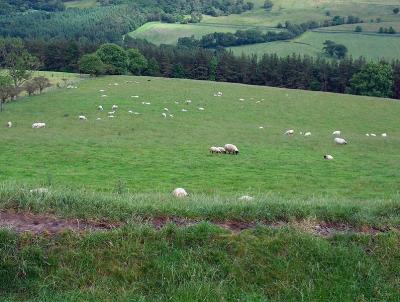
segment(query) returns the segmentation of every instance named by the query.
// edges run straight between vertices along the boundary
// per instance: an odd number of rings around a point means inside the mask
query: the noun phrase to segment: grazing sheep
[[[290,129],[286,131],[285,134],[288,135],[293,135],[294,134],[294,130],[292,129]]]
[[[239,101],[244,101],[245,99],[244,98],[240,98]]]
[[[108,115],[114,115],[115,113],[115,111],[110,111],[112,112],[108,112]]]
[[[347,141],[345,139],[341,138],[335,138],[334,140],[336,144],[342,145],[346,145],[347,143]]]
[[[370,135],[374,137],[376,137],[376,134],[372,133]]]
[[[136,96],[131,96],[131,98],[139,98],[139,96],[135,95]]]
[[[104,89],[100,89],[99,92],[105,92],[105,90]]]
[[[336,136],[340,136],[341,135],[341,131],[337,130],[333,132],[332,135]]]
[[[150,105],[152,103],[148,102],[145,102],[145,105]]]
[[[165,119],[167,117],[166,113],[163,112],[162,115]]]
[[[36,122],[38,123],[33,123],[32,126],[33,129],[45,128],[46,126],[46,124],[41,122]]]
[[[260,101],[256,101],[257,104],[261,102]]]
[[[239,150],[235,145],[231,144],[226,144],[224,147],[224,148],[226,152],[226,153],[230,154],[234,154],[235,155],[239,154]]]
[[[173,114],[169,114],[170,117],[173,118],[174,118],[174,115]]]
[[[167,108],[163,108],[165,109],[163,110],[168,112],[170,110]]]
[[[214,146],[212,146],[211,148],[210,146],[209,152],[214,154],[215,153],[219,153],[219,148]]]
[[[118,106],[117,105],[113,105],[111,109],[113,110],[111,111],[114,111],[118,109]]]
[[[101,118],[99,117],[97,118],[95,119],[97,120],[101,120]]]
[[[101,97],[107,97],[107,95],[101,95]]]
[[[324,155],[324,159],[327,160],[333,160],[334,159],[332,155],[326,154],[328,155]]]
[[[129,110],[128,113],[133,114],[133,111],[131,110]]]
[[[227,153],[226,152],[225,148],[221,147],[216,147],[219,149],[219,153],[223,154]]]
[[[180,110],[183,112],[187,112],[187,110],[185,109]]]
[[[7,128],[11,128],[13,125],[11,121],[10,121],[8,122],[7,122],[6,126]]]
[[[306,136],[311,136],[311,132],[307,132],[303,135]]]
[[[107,116],[110,118],[114,118],[116,116],[112,115]]]
[[[174,197],[178,198],[182,198],[188,196],[188,194],[185,189],[181,188],[176,188],[172,193]]]
[[[186,100],[186,104],[189,104],[193,102],[190,100]]]
[[[264,129],[264,127],[262,126],[260,126],[259,129]]]
[[[99,105],[98,108],[98,110],[103,111],[104,109],[102,105]]]
[[[239,201],[253,201],[254,199],[253,197],[246,195],[242,196],[239,198]]]
[[[179,104],[179,102],[177,101],[175,101],[175,104]]]
[[[387,133],[382,133],[381,136],[383,137],[387,137]]]
[[[87,120],[87,117],[83,115],[81,115],[77,118],[79,118],[79,120]]]
[[[198,107],[199,112],[200,111],[204,111],[206,109],[202,107]]]
[[[369,137],[371,135],[367,133],[366,136]]]

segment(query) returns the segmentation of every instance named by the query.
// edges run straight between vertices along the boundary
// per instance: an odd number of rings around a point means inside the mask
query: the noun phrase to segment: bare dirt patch
[[[100,231],[109,230],[118,227],[118,225],[113,224],[103,221],[89,221],[78,219],[66,219],[58,218],[52,215],[46,214],[35,214],[27,212],[19,212],[11,210],[0,210],[0,227],[4,227],[9,228],[18,233],[28,232],[36,234],[43,233],[55,234],[66,230],[70,230],[79,232],[84,231]]]
[[[123,223],[112,223],[105,220],[99,221],[94,221],[79,219],[70,219],[60,218],[50,214],[37,214],[26,212],[11,210],[0,210],[0,228],[8,228],[18,233],[29,232],[35,234],[56,234],[68,230],[76,232],[99,231],[106,231],[121,227]],[[344,223],[338,223],[319,221],[304,221],[288,222],[280,221],[276,222],[258,221],[247,222],[249,221],[229,220],[224,221],[212,220],[208,222],[228,230],[234,233],[238,233],[245,230],[253,229],[257,226],[263,226],[271,228],[280,228],[285,226],[289,226],[318,236],[329,237],[338,234],[348,234],[353,233],[373,235],[390,231],[393,228],[379,228],[367,226],[354,226]],[[176,216],[159,216],[155,217],[150,217],[137,224],[148,224],[159,230],[163,228],[168,224],[173,224],[179,227],[188,227],[199,223],[206,220],[200,219],[192,219]]]

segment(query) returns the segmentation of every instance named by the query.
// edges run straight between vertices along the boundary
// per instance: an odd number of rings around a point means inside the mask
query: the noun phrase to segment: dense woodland
[[[19,39],[6,38],[0,39],[0,68],[10,68],[10,54],[15,43],[26,50],[25,57],[34,59],[36,67],[45,70],[89,73],[96,76],[104,74],[131,74],[220,81],[291,88],[400,98],[400,62],[391,62],[369,63],[362,58],[355,59],[345,56],[346,48],[331,41],[326,41],[325,52],[332,57],[313,58],[294,55],[282,58],[277,55],[247,56],[236,57],[222,47],[284,39],[297,36],[312,28],[348,23],[362,22],[359,18],[352,16],[344,17],[336,16],[322,23],[310,21],[297,24],[287,22],[283,25],[278,25],[281,31],[264,33],[255,30],[239,31],[233,34],[214,33],[197,40],[192,37],[180,39],[177,46],[165,45],[157,46],[145,41],[134,39],[124,34],[151,20],[170,19],[189,14],[207,13],[214,15],[239,13],[252,8],[252,4],[241,0],[233,1],[214,0],[102,0],[99,7],[87,9],[69,9],[57,12],[37,11],[0,16],[0,37],[18,37]],[[51,1],[20,1],[32,8],[39,3],[54,3]]]

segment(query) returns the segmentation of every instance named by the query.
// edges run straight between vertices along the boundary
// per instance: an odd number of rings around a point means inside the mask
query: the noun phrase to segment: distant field
[[[272,193],[285,196],[315,196],[344,197],[349,199],[368,198],[388,198],[398,193],[400,133],[398,126],[400,103],[396,101],[341,95],[209,82],[155,78],[138,78],[120,76],[86,80],[78,83],[79,89],[53,90],[45,94],[24,99],[7,105],[4,113],[0,114],[0,126],[11,120],[16,127],[0,131],[0,161],[7,162],[0,171],[0,181],[17,181],[36,186],[50,184],[57,186],[85,187],[95,190],[113,191],[120,187],[133,192],[170,192],[174,187],[183,186],[191,192],[201,194],[242,194]],[[226,143],[236,143],[242,152],[239,156],[211,155],[207,149],[213,145],[222,145]],[[344,146],[334,145],[331,132],[340,128],[350,145]],[[311,131],[313,136],[306,138],[299,135],[288,137],[282,134],[288,127],[299,131]],[[366,132],[389,133],[388,139],[365,137]],[[31,126],[34,121],[47,122],[47,129],[32,130]],[[108,118],[107,113],[115,103],[120,107],[114,119]],[[161,115],[165,106],[176,117],[164,119]],[[336,159],[331,162],[324,161],[322,156],[330,152]],[[86,122],[77,120],[81,113],[90,119]],[[96,108],[100,104],[105,107],[105,112],[98,112]],[[224,93],[223,97],[213,97],[218,90]],[[128,110],[137,111],[142,115],[129,114]],[[185,99],[191,99],[193,104],[185,105]],[[204,107],[206,111],[199,111],[196,107]],[[124,83],[128,80],[141,83]],[[143,105],[144,100],[152,105]],[[189,112],[180,112],[185,107]],[[362,120],[353,117],[362,116]]]
[[[98,2],[95,0],[75,0],[77,1],[72,1],[64,2],[64,5],[68,8],[79,8],[81,9],[93,7],[98,5]]]
[[[349,55],[356,57],[362,56],[368,59],[376,60],[381,58],[390,59],[398,59],[400,51],[400,37],[388,35],[368,35],[355,33],[351,32],[347,33],[339,33],[319,32],[315,31],[313,32],[307,32],[295,40],[289,41],[281,41],[269,43],[265,43],[229,48],[236,54],[250,54],[254,53],[260,56],[266,53],[276,53],[281,56],[286,56],[294,53],[315,56],[323,55],[322,49],[324,41],[329,40],[344,44],[349,50]]]
[[[136,30],[128,34],[135,38],[145,39],[157,45],[162,44],[176,44],[179,38],[184,37],[188,37],[193,35],[197,38],[200,38],[205,35],[210,33],[219,32],[235,32],[240,29],[244,30],[255,27],[250,26],[242,26],[228,25],[218,24],[218,25],[202,23],[198,24],[173,24],[157,22],[149,22],[144,25]]]
[[[353,15],[361,18],[366,22],[360,25],[364,28],[364,34],[374,33],[378,31],[379,27],[393,27],[400,32],[400,15],[394,15],[392,11],[394,7],[400,6],[400,2],[392,0],[380,1],[363,1],[359,0],[347,1],[325,0],[326,1],[314,0],[299,1],[289,0],[275,0],[272,11],[267,11],[261,7],[264,1],[257,0],[255,8],[242,14],[217,17],[204,16],[202,23],[189,25],[173,24],[166,24],[155,22],[148,23],[129,34],[133,37],[145,39],[156,44],[176,44],[178,38],[193,35],[198,38],[206,34],[214,32],[234,32],[238,29],[257,28],[264,30],[272,30],[279,22],[283,23],[288,20],[295,23],[299,23],[311,20],[322,21],[331,18],[336,15],[344,16]],[[353,24],[317,29],[321,32],[308,32],[304,35],[290,42],[279,42],[249,45],[230,48],[237,54],[244,53],[248,54],[255,53],[259,55],[266,53],[275,53],[284,56],[294,53],[317,56],[321,54],[322,45],[324,41],[329,39],[347,45],[350,54],[354,57],[363,56],[369,59],[387,58],[388,59],[399,58],[400,36],[368,36],[361,34],[354,34],[354,30],[357,24]],[[375,20],[379,17],[385,22],[377,23],[370,23],[370,20]],[[329,10],[331,16],[325,16]]]

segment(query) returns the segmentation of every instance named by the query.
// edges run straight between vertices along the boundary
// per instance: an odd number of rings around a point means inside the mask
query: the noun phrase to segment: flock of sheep
[[[232,144],[225,144],[224,147],[219,147],[213,146],[209,148],[209,152],[213,154],[228,154],[237,155],[239,154],[239,150],[236,145]],[[347,141],[341,137],[341,130],[337,130],[332,133],[334,137],[334,142],[339,145],[346,145]],[[188,196],[188,194],[185,189],[181,188],[176,188],[172,193],[174,197],[180,198]],[[161,114],[162,118],[175,118],[168,108],[164,108]],[[111,111],[107,113],[109,118],[114,118],[119,106],[114,104],[111,108]],[[35,129],[45,128],[47,123],[41,122],[36,122],[32,124],[32,128]],[[283,133],[290,136],[295,135],[295,130],[290,129]],[[246,201],[252,200],[253,198],[246,195],[239,198],[239,200]],[[322,157],[326,160],[333,160],[334,158],[331,154],[326,154]],[[87,121],[89,119],[84,115],[82,114],[78,116],[79,120],[83,121]],[[312,136],[311,132],[304,132],[306,133],[299,132],[300,135],[304,135],[305,137]],[[10,121],[6,123],[6,127],[11,128],[13,127],[13,123]],[[104,111],[104,107],[102,105],[98,105],[97,110],[100,111]],[[221,91],[214,94],[215,97],[220,97],[223,95]],[[376,137],[377,135],[373,133],[367,133],[366,136]],[[140,113],[129,110],[128,113],[132,114],[139,115]],[[192,103],[191,99],[184,102],[188,105]],[[151,102],[142,102],[143,105],[151,105]],[[196,108],[200,111],[204,111],[206,109],[203,107]],[[189,110],[184,108],[180,110],[183,112],[187,112]],[[381,136],[383,137],[387,137],[387,133],[382,133]],[[103,98],[108,96],[106,94],[101,95],[102,99]],[[110,85],[119,86],[118,82]],[[139,98],[139,96],[130,96],[133,98]],[[105,90],[101,88],[100,92],[105,92]],[[101,118],[97,116],[96,120],[101,120]],[[76,89],[76,86],[66,88],[72,88]],[[175,100],[175,104],[179,104],[179,102]],[[126,81],[127,83],[131,83],[133,81]],[[261,126],[258,128],[262,129],[265,128]],[[240,101],[244,101],[244,99],[239,99]],[[258,104],[261,101],[257,101]]]

